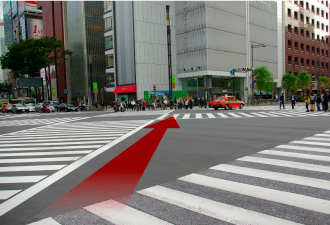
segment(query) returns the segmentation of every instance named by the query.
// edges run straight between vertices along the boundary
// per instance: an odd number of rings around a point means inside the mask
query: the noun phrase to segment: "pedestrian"
[[[186,111],[188,109],[189,105],[189,100],[188,97],[185,101],[185,105]]]
[[[292,93],[291,99],[292,109],[294,109],[296,101],[296,98],[295,93]]]
[[[328,107],[329,97],[327,93],[328,92],[325,92],[324,97],[324,109],[326,113],[328,111]]]
[[[173,109],[174,104],[173,103],[173,99],[171,97],[170,102],[170,109]]]
[[[321,98],[321,97],[319,94],[316,99],[317,111],[321,111],[320,104],[322,103]]]
[[[142,103],[142,111],[145,111],[146,105],[146,103],[143,98]]]
[[[309,112],[309,109],[310,99],[308,95],[308,94],[307,92],[305,98],[306,108],[306,112]]]
[[[164,105],[164,111],[166,109],[167,111],[167,98],[165,98],[163,103]]]
[[[183,103],[182,98],[179,98],[179,104],[178,108],[181,109],[182,109],[183,105]]]
[[[310,111],[313,112],[314,111],[315,103],[314,96],[313,92],[311,92],[310,97]]]
[[[283,103],[283,109],[285,109],[284,102],[284,93],[282,93],[282,95],[280,97],[280,110],[282,105]]]
[[[135,105],[136,103],[134,97],[133,100],[131,102],[131,108],[133,112],[135,109]]]

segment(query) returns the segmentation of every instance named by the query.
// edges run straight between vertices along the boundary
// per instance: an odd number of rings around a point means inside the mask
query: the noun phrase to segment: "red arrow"
[[[59,199],[42,213],[45,214],[63,213],[106,200],[112,199],[119,201],[125,205],[128,201],[151,159],[163,136],[168,128],[180,128],[173,116],[169,118],[158,122],[144,128],[153,128],[153,130],[101,168]]]

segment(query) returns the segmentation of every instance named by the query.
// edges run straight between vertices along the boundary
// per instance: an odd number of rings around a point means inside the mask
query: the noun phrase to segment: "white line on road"
[[[16,176],[12,177],[0,177],[0,184],[11,183],[34,183],[39,181],[45,178],[47,176]]]
[[[1,149],[0,147],[0,152],[5,151],[5,152],[10,151],[31,151],[29,150],[37,151],[41,151],[46,150],[44,151],[51,150],[63,150],[63,146],[59,146],[53,147],[45,146],[47,147],[32,147],[26,148],[28,147],[14,148],[7,148]],[[80,146],[80,145],[78,146],[68,146],[64,147],[68,150],[69,149],[97,149],[103,146],[101,145],[84,145]]]
[[[269,117],[258,113],[250,113],[253,115],[260,117]]]
[[[209,118],[217,118],[211,113],[206,113],[206,114],[208,117]]]
[[[326,146],[330,146],[330,143],[316,142],[302,141],[293,141],[289,143],[298,144],[302,144],[311,145]]]
[[[201,119],[202,117],[203,119],[202,114],[198,114],[200,113],[196,114],[196,119]]]
[[[160,186],[155,186],[139,191],[137,193],[171,204],[214,218],[230,223],[240,225],[249,225],[254,224],[263,225],[272,225],[287,224],[285,225],[297,224],[297,223],[275,217],[253,211],[218,202],[197,196]]]
[[[143,225],[147,224],[160,225],[167,225],[172,224],[153,216],[133,208],[122,204],[113,200],[108,200],[110,201],[106,201],[85,207],[86,210],[112,223],[118,225]]]
[[[104,140],[106,141],[88,141],[87,143],[85,142],[59,142],[55,144],[57,145],[73,145],[92,144],[96,144],[109,143],[109,140]],[[52,145],[52,143],[26,143],[28,144],[24,144],[24,146],[45,146]],[[18,147],[23,145],[21,144],[1,144],[0,146],[3,147]]]
[[[265,158],[255,157],[250,156],[246,156],[238,159],[236,160],[243,161],[257,163],[265,164],[268,165],[272,165],[276,166],[285,167],[303,170],[307,170],[319,172],[330,173],[330,167],[326,166],[311,164],[297,162],[281,160]]]
[[[263,154],[267,154],[281,156],[292,157],[297,158],[308,159],[313,160],[326,161],[330,162],[330,157],[326,156],[322,156],[307,154],[297,153],[287,152],[277,151],[269,150],[265,150],[257,153]]]
[[[46,218],[44,219],[33,223],[27,224],[30,225],[62,225],[53,219],[51,218]]]
[[[247,117],[255,117],[255,116],[245,113],[238,113],[240,114]]]
[[[225,118],[230,118],[228,116],[223,113],[217,113],[220,117]]]
[[[209,168],[211,169],[226,172],[238,174],[242,175],[255,177],[272,180],[278,181],[295,184],[303,185],[311,187],[324,189],[329,190],[330,190],[330,181],[313,178],[305,177],[294,175],[275,172],[263,170],[255,169],[244,167],[235,166],[223,164]]]
[[[237,118],[241,118],[243,117],[234,113],[229,113],[227,114]]]
[[[0,167],[0,172],[12,172],[29,171],[46,171],[59,170],[66,166],[67,165],[36,165],[32,166],[14,166]]]
[[[189,119],[190,115],[191,114],[183,114],[185,115],[181,118],[184,119]]]
[[[77,141],[86,142],[86,140],[89,144],[91,140],[103,140],[107,139],[106,141],[107,144],[109,142],[107,140],[112,140],[117,138],[120,136],[102,137],[86,137],[82,136],[78,138],[64,138],[66,139],[61,138],[53,139],[55,138],[47,139],[43,139],[40,141],[48,143],[48,145],[56,144],[58,143],[52,143],[54,142],[73,141]],[[35,138],[34,140],[24,140],[20,141],[16,140],[6,140],[0,141],[0,147],[3,146],[4,143],[8,144],[13,143],[24,143],[24,145],[27,145],[27,143],[34,143],[39,139]],[[65,142],[68,143],[70,142]],[[104,143],[103,141],[102,143]]]
[[[22,190],[0,190],[0,200],[5,200],[16,194]]]
[[[302,139],[306,140],[310,140],[319,141],[323,141],[330,142],[330,139],[329,138],[315,137],[307,137]]]
[[[53,158],[26,158],[8,159],[0,159],[0,164],[3,163],[19,163],[36,162],[47,162],[64,161],[73,161],[78,159],[82,157],[55,157]]]
[[[36,152],[18,153],[0,153],[0,157],[9,157],[26,156],[34,156],[51,155],[67,155],[74,154],[78,155],[83,154],[87,154],[93,151],[89,150],[85,150],[83,151],[57,151],[51,152],[53,151],[45,152]]]
[[[248,184],[242,183],[221,179],[205,176],[197,174],[192,174],[177,179],[184,181],[205,186],[227,191],[230,192],[244,195],[265,200],[293,206],[326,214],[330,214],[329,210],[330,206],[330,201],[302,195],[273,189],[256,186]]]
[[[181,114],[175,114],[173,115],[175,119]]]
[[[330,153],[330,149],[322,148],[316,148],[300,146],[290,145],[278,145],[280,146],[276,146],[276,148],[286,149],[295,150],[306,151],[321,152],[326,153]]]

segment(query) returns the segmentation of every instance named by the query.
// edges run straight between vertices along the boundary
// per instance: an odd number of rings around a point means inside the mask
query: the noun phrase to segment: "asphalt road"
[[[221,164],[228,163],[236,159],[254,154],[260,151],[270,149],[282,144],[308,137],[329,130],[329,116],[275,117],[218,118],[206,119],[204,114],[202,119],[176,119],[181,129],[168,129],[137,186],[135,192],[157,185],[172,182],[178,178],[193,173],[201,173],[211,167]],[[151,129],[142,129],[104,152],[70,173],[0,217],[0,224],[27,224],[48,217],[56,217],[55,213],[51,215],[41,213],[44,209],[126,149],[148,133]],[[64,119],[78,119],[74,121],[55,123],[48,125],[43,124],[22,126],[0,126],[0,135],[8,134],[25,130],[50,126],[50,130],[55,125],[60,127],[67,123],[83,122],[91,125],[104,122],[127,121],[149,121],[158,118],[162,114],[152,115],[123,114],[108,112],[79,112],[75,113],[60,114],[56,113],[51,114],[12,118],[11,115],[0,117],[0,124],[4,121]],[[191,114],[215,113],[210,109],[195,110],[187,110]],[[259,110],[246,110],[242,111],[230,109],[230,113],[242,112],[247,113],[259,112]],[[186,110],[181,111],[173,111],[168,115],[181,114],[186,114]],[[24,175],[35,175],[35,172],[25,172]],[[2,189],[6,190],[6,184],[2,184]],[[219,110],[216,113],[223,113],[225,111]]]

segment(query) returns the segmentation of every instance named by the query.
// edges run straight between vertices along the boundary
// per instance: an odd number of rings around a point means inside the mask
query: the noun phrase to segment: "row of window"
[[[316,49],[317,56],[318,55],[320,55],[320,48],[316,48],[313,45],[310,49],[310,45],[306,45],[302,43],[300,45],[300,51],[303,52],[315,54],[315,49]],[[294,50],[298,51],[299,49],[298,50],[299,45],[298,42],[294,42],[294,46],[292,46],[292,41],[290,40],[288,40],[288,48],[291,49],[294,47]],[[321,55],[324,56],[329,57],[328,52],[328,50],[321,49]]]
[[[104,1],[104,11],[105,13],[111,11],[112,9],[112,1]]]
[[[300,20],[301,22],[305,22],[306,24],[310,24],[315,27],[315,20],[313,19],[309,20],[311,19],[307,16],[305,18],[307,20],[304,20],[304,16],[303,14],[300,14]],[[316,28],[323,30],[326,26],[326,30],[328,33],[328,25],[325,26],[324,24],[325,23],[320,23],[318,20],[316,23]],[[294,19],[298,20],[298,12],[294,12]],[[288,8],[288,16],[291,17],[291,12],[289,12],[290,8],[289,10]],[[328,13],[326,13],[326,19],[328,19]]]
[[[318,41],[322,40],[323,43],[325,41],[327,44],[328,42],[328,38],[324,38],[324,36],[316,35],[316,36],[315,38],[315,34],[316,33],[312,32],[312,36],[310,38],[310,32],[308,29],[305,34],[304,29],[300,29],[300,35],[301,37],[305,37],[305,35],[307,39],[312,38],[312,40],[318,39],[316,40]],[[298,30],[299,30],[298,27],[294,27],[294,34],[298,36],[299,35]],[[288,28],[288,33],[292,33],[292,27],[289,23]],[[326,31],[328,31],[328,24],[326,27]]]
[[[300,66],[302,67],[307,66],[305,67],[310,67],[315,68],[316,65],[317,67],[318,68],[323,69],[327,69],[327,71],[329,67],[329,63],[328,62],[324,62],[319,60],[313,60],[301,58],[300,61]],[[298,57],[294,57],[294,61],[292,61],[293,56],[288,56],[288,65],[292,65],[292,62],[295,66],[299,66],[298,65],[299,60]],[[310,63],[311,61],[311,65]]]
[[[313,5],[311,5],[311,9],[309,3],[310,2],[306,2],[305,7],[306,10],[311,10],[311,12],[315,13],[315,6]],[[304,1],[299,1],[299,4],[298,1],[294,1],[295,4],[299,6],[304,8]],[[316,14],[319,15],[320,15],[320,8],[316,7]],[[329,6],[328,1],[325,1],[326,8],[327,7]],[[320,3],[324,5],[324,1],[320,1],[322,2]]]

